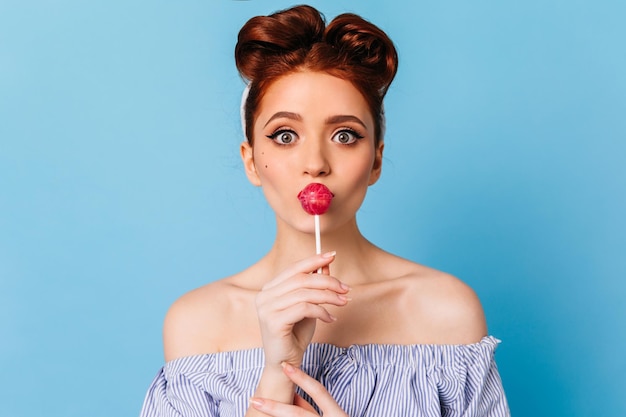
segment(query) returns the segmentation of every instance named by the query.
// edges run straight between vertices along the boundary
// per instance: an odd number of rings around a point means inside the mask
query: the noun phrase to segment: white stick
[[[319,215],[315,214],[314,216],[315,224],[315,236],[316,250],[316,254],[321,254],[321,243],[320,226],[320,222]],[[322,268],[319,268],[317,272],[319,274],[323,273],[322,272]]]

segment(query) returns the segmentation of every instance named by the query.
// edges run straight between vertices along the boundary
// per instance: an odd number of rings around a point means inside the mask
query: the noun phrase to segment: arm
[[[500,376],[494,356],[492,351],[488,354],[491,359],[481,366],[474,366],[471,372],[467,373],[466,385],[464,390],[466,407],[460,415],[463,417],[510,417],[510,411]],[[497,344],[494,340],[492,343]]]
[[[203,390],[192,382],[183,374],[179,374],[174,376],[170,375],[168,380],[165,369],[161,369],[149,387],[142,406],[140,417],[218,417],[218,412],[217,403]]]
[[[284,362],[283,367],[283,371],[286,377],[295,384],[301,387],[305,392],[309,394],[314,401],[318,405],[324,416],[333,417],[348,417],[346,413],[342,410],[324,387],[317,381],[306,374],[302,371]],[[251,405],[265,415],[276,417],[318,416],[314,409],[305,401],[299,397],[297,397],[294,405],[285,404],[265,398],[256,397],[251,399]]]
[[[347,304],[348,299],[345,295],[350,289],[337,279],[328,275],[328,266],[334,259],[334,253],[312,256],[292,265],[263,287],[257,296],[256,303],[265,357],[265,367],[254,395],[285,404],[293,404],[295,383],[283,372],[282,364],[286,363],[296,368],[300,367],[304,353],[314,334],[317,319],[331,324],[335,319],[322,305],[327,304],[342,306]],[[257,409],[250,407],[246,415],[248,417],[261,415]],[[319,268],[323,268],[323,274],[310,274]]]

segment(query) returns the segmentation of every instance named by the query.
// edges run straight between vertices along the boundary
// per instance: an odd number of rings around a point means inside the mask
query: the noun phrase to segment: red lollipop
[[[328,210],[334,195],[326,186],[320,183],[311,183],[299,192],[298,197],[303,209],[310,215],[319,215],[323,214]]]
[[[303,209],[310,215],[314,215],[316,252],[317,254],[321,254],[321,248],[320,225],[319,215],[323,214],[328,210],[334,195],[326,186],[320,183],[311,183],[299,192],[298,197]],[[322,274],[322,268],[318,268],[318,273]]]

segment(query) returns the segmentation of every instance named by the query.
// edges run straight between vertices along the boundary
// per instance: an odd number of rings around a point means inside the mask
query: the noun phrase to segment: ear
[[[376,148],[374,161],[370,175],[368,185],[372,185],[376,183],[380,177],[382,170],[382,162],[384,146],[384,142],[380,141]]]
[[[257,171],[256,166],[254,161],[253,148],[247,141],[243,141],[240,146],[240,152],[244,168],[248,179],[252,184],[256,186],[260,186],[261,182]]]

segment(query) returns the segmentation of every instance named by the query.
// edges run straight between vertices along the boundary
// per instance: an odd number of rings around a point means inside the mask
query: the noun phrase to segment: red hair
[[[298,71],[308,71],[323,72],[351,82],[362,94],[368,105],[375,123],[375,137],[377,144],[382,138],[384,119],[382,105],[384,97],[397,72],[398,58],[394,44],[381,29],[357,15],[348,13],[337,16],[326,26],[323,15],[312,7],[303,5],[277,12],[268,16],[258,16],[251,19],[241,28],[235,50],[236,65],[242,77],[250,82],[250,90],[244,106],[244,114],[247,140],[252,144],[252,127],[260,101],[270,85],[279,77]]]

